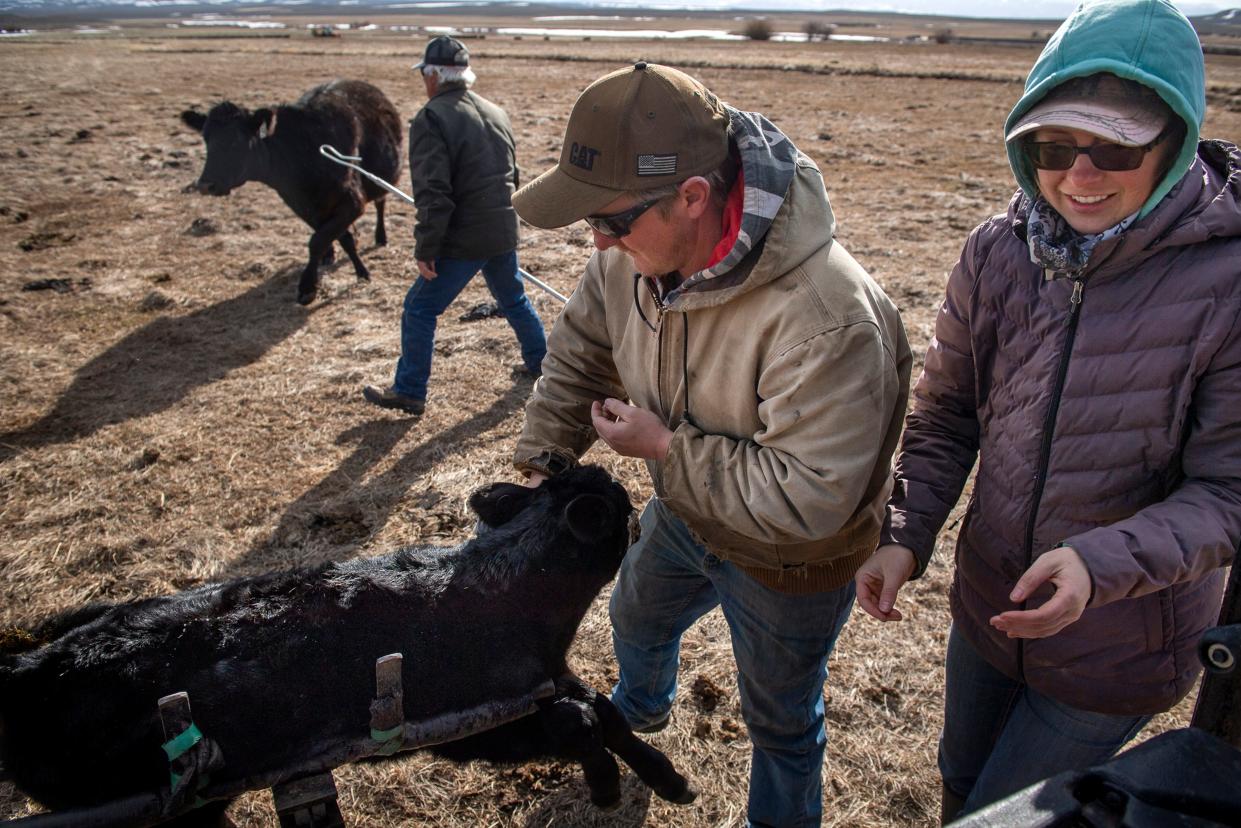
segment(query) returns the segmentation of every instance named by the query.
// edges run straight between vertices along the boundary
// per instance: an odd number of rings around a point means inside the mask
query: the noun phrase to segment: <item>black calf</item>
[[[178,815],[180,798],[169,794],[170,764],[160,745],[184,728],[162,723],[156,700],[180,690],[188,693],[194,723],[205,738],[191,757],[200,771],[183,798],[229,796],[286,778],[288,769],[320,770],[388,748],[408,751],[450,737],[461,741],[432,748],[450,758],[520,760],[547,755],[581,762],[595,803],[611,805],[618,797],[616,754],[663,798],[686,803],[694,794],[665,758],[638,740],[612,706],[569,673],[565,656],[583,616],[600,590],[614,577],[629,541],[632,507],[624,490],[599,468],[583,467],[555,476],[536,489],[498,482],[469,499],[486,531],[455,548],[407,548],[391,555],[210,585],[175,595],[83,609],[50,621],[37,630],[42,646],[0,656],[0,759],[22,791],[54,809],[77,808],[162,790],[166,818]],[[376,659],[402,653],[398,674],[402,692],[394,714],[403,727],[376,735]],[[506,702],[539,694],[551,681],[557,690],[529,715],[483,734],[475,731],[521,714],[524,707],[496,716]],[[215,807],[185,815],[183,824],[218,820],[222,809]]]

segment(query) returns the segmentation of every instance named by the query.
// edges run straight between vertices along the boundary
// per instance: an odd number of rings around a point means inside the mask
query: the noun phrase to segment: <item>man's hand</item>
[[[1092,585],[1090,574],[1079,554],[1073,548],[1065,546],[1051,550],[1040,556],[1020,578],[1008,598],[1017,604],[1023,601],[1045,582],[1051,582],[1055,588],[1055,594],[1040,607],[1033,610],[1004,612],[990,619],[991,626],[1006,633],[1009,638],[1042,638],[1054,635],[1078,619],[1082,614],[1091,595]]]
[[[910,548],[898,544],[888,544],[879,547],[872,556],[860,566],[855,575],[856,601],[866,613],[881,621],[900,621],[903,616],[894,606],[900,588],[906,583],[916,567],[916,557]]]
[[[592,424],[599,436],[618,454],[643,459],[663,460],[666,456],[674,433],[666,427],[660,417],[652,412],[625,403],[612,397],[601,401],[592,402],[591,415]]]
[[[416,260],[419,273],[425,280],[434,280],[437,276],[434,260]]]
[[[544,481],[548,479],[548,475],[538,472],[534,472],[532,471],[527,479],[525,480],[523,485],[533,488],[536,488],[541,485]]]

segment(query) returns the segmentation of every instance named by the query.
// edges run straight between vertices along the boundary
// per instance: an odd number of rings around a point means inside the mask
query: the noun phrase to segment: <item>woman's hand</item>
[[[1044,638],[1055,634],[1080,618],[1091,596],[1092,582],[1089,571],[1078,553],[1072,547],[1062,546],[1042,554],[1020,578],[1008,598],[1016,603],[1022,602],[1045,582],[1050,582],[1055,588],[1055,594],[1038,609],[1004,612],[990,619],[991,625],[1012,638]]]

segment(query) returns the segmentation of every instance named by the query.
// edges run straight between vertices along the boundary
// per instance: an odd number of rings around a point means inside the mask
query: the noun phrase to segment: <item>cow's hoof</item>
[[[308,305],[314,301],[317,295],[317,289],[311,289],[307,291],[298,290],[297,301],[302,306]]]
[[[357,281],[365,281],[369,282],[371,279],[370,275],[369,270],[365,269],[361,269],[357,271]]]
[[[621,804],[621,797],[619,791],[614,794],[610,794],[604,797],[596,797],[592,795],[591,800],[593,805],[600,810],[606,812],[612,812],[618,810]]]
[[[655,793],[661,798],[674,804],[685,805],[694,802],[697,796],[697,792],[684,781],[681,785],[662,787],[655,789]]]

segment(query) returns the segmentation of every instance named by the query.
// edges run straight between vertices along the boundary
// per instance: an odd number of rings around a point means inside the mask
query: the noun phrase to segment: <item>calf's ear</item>
[[[184,110],[180,116],[182,121],[192,129],[201,133],[206,122],[206,116],[202,113],[192,110]]]
[[[612,508],[606,499],[597,495],[583,494],[574,498],[565,508],[565,519],[571,532],[577,540],[587,543],[597,541],[604,532],[607,522],[611,519]]]
[[[269,133],[274,115],[271,109],[263,108],[257,110],[251,114],[248,123],[249,128],[252,133],[258,133],[260,138],[265,138]]]
[[[502,482],[493,484],[474,493],[469,500],[469,505],[484,523],[492,527],[498,527],[508,522],[524,509],[537,490],[532,488],[516,484]]]

